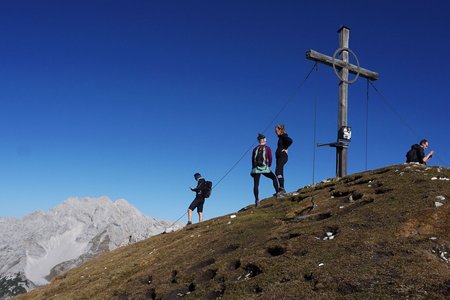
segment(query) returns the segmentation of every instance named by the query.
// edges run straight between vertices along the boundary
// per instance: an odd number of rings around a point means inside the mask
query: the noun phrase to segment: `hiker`
[[[277,177],[279,184],[279,188],[282,193],[286,193],[284,186],[285,181],[284,176],[284,166],[288,160],[288,147],[292,144],[292,140],[285,131],[285,126],[280,124],[275,127],[275,132],[278,137],[278,142],[276,152],[276,165],[275,174]]]
[[[204,178],[202,177],[200,173],[196,173],[195,172],[194,177],[197,182],[197,187],[195,188],[189,188],[196,193],[196,197],[195,198],[190,205],[188,209],[188,220],[187,225],[193,224],[192,223],[192,210],[197,209],[198,216],[199,218],[199,222],[203,222],[203,207],[205,200],[205,196],[206,182]]]
[[[426,156],[425,153],[425,149],[427,149],[429,145],[429,144],[428,140],[424,139],[423,139],[418,143],[420,144],[415,144],[411,146],[411,149],[407,152],[406,157],[406,162],[408,163],[412,162],[416,162],[420,164],[426,164],[431,158],[434,152],[432,149]]]
[[[254,180],[254,185],[253,189],[255,200],[255,206],[258,206],[259,202],[259,192],[258,188],[261,174],[273,181],[273,186],[278,197],[279,193],[279,188],[277,179],[274,173],[270,169],[272,162],[272,153],[270,148],[266,145],[267,141],[264,135],[259,134],[257,138],[259,142],[259,145],[253,149],[252,156],[252,166],[251,175]]]

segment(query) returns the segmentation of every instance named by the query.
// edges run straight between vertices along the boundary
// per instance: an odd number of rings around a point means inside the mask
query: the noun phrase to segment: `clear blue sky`
[[[430,165],[447,165],[450,161],[449,113],[450,109],[450,37],[450,1],[323,1],[320,5],[310,1],[33,1],[17,0],[0,2],[0,215],[21,217],[38,209],[47,210],[70,197],[97,197],[105,195],[113,199],[125,198],[145,214],[156,218],[174,220],[184,214],[194,195],[188,188],[196,184],[192,175],[197,171],[214,182],[223,178],[204,207],[206,219],[233,212],[253,202],[249,152],[224,179],[228,171],[255,142],[257,134],[267,128],[268,145],[275,151],[277,139],[272,129],[276,123],[283,123],[294,141],[285,170],[287,191],[313,183],[314,124],[314,101],[317,101],[316,140],[322,144],[336,139],[338,81],[331,67],[322,65],[303,83],[314,62],[305,59],[305,52],[310,48],[331,56],[339,46],[337,30],[344,24],[350,28],[350,47],[358,56],[361,66],[378,72],[381,76],[374,84],[382,95],[369,88],[369,113],[366,119],[366,79],[360,79],[349,88],[349,124],[354,131],[349,150],[348,173],[364,172],[367,146],[367,169],[374,169],[403,162],[408,148],[422,138],[428,138],[436,154]],[[315,182],[335,175],[335,149],[325,147],[315,149]],[[260,187],[261,199],[273,193],[270,181],[262,177]],[[273,119],[287,102],[286,107],[272,124]]]

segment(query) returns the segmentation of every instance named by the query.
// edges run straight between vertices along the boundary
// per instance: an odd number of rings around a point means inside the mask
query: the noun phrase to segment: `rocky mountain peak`
[[[47,212],[37,211],[30,214],[21,219],[11,218],[0,218],[0,299],[29,290],[37,286],[47,284],[51,278],[100,254],[163,232],[170,223],[145,216],[124,199],[114,201],[105,196],[97,198],[88,197],[80,198],[70,198]]]

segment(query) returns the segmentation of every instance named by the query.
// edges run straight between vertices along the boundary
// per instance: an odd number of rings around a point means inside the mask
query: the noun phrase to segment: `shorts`
[[[197,212],[200,213],[204,212],[203,211],[203,208],[205,200],[205,198],[201,197],[196,197],[192,202],[189,207],[190,210],[195,210],[197,207]]]

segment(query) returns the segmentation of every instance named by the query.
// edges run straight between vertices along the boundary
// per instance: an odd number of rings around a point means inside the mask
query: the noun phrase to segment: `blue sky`
[[[448,165],[450,158],[449,120],[450,61],[446,58],[450,52],[450,3],[446,1],[323,1],[319,4],[307,1],[18,1],[0,2],[0,36],[2,41],[0,63],[0,216],[21,217],[36,210],[47,210],[70,197],[97,197],[105,195],[114,200],[124,198],[147,215],[162,219],[175,220],[184,214],[194,195],[188,188],[196,184],[192,176],[196,171],[216,183],[221,179],[205,207],[205,219],[233,212],[253,202],[249,149],[256,141],[257,134],[267,128],[268,145],[275,151],[277,139],[272,128],[278,123],[286,124],[288,134],[294,139],[285,173],[287,190],[292,191],[311,183],[320,181],[335,175],[335,149],[326,147],[314,148],[314,126],[318,143],[332,142],[336,139],[338,81],[331,67],[322,65],[304,82],[314,63],[304,58],[310,48],[331,56],[339,46],[337,30],[344,24],[350,28],[350,47],[357,55],[362,67],[379,72],[380,78],[374,83],[379,93],[370,87],[367,107],[367,82],[363,77],[349,87],[349,124],[354,132],[349,151],[348,173],[355,173],[367,169],[374,169],[403,162],[409,146],[422,138],[430,139],[430,148],[437,152],[430,165]],[[270,182],[262,177],[260,185],[261,199],[273,193]],[[314,119],[314,103],[318,105]]]

